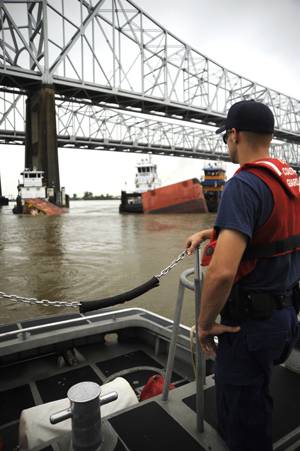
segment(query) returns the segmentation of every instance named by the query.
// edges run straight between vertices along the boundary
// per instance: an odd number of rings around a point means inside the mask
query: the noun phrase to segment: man
[[[216,390],[219,431],[231,451],[272,451],[271,421],[272,401],[269,391],[271,367],[285,360],[297,339],[298,325],[296,312],[299,295],[300,263],[300,203],[298,175],[285,162],[269,157],[269,149],[274,129],[274,115],[267,106],[255,101],[240,101],[230,108],[224,125],[216,133],[225,132],[223,139],[227,145],[231,161],[240,165],[239,170],[225,185],[214,228],[198,232],[187,239],[186,248],[190,255],[203,240],[212,239],[204,252],[204,260],[209,263],[202,291],[198,333],[202,350],[208,356],[216,354]],[[216,323],[217,315],[221,313],[221,324]],[[214,336],[218,336],[218,346],[215,345]]]

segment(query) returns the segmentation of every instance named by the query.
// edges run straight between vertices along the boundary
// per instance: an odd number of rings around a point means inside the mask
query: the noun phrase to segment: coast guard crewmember
[[[282,363],[286,359],[297,339],[298,327],[296,311],[299,307],[300,252],[300,205],[299,184],[296,172],[283,161],[270,158],[269,149],[274,129],[274,115],[267,106],[255,101],[241,101],[233,105],[229,110],[224,126],[218,129],[217,133],[225,132],[223,136],[232,162],[241,165],[234,176],[226,183],[213,229],[203,230],[188,238],[186,246],[189,255],[204,240],[211,239],[204,252],[203,264],[209,264],[202,291],[198,333],[202,350],[208,356],[216,354],[216,390],[219,431],[231,451],[272,451],[271,421],[272,417],[272,399],[269,392],[271,370],[274,364]],[[221,325],[216,322],[217,314],[221,314]],[[218,336],[218,347],[215,346],[214,336]]]

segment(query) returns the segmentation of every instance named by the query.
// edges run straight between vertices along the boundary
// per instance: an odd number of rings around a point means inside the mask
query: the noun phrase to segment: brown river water
[[[118,211],[119,201],[77,201],[71,203],[69,212],[59,217],[12,215],[12,203],[7,207],[0,208],[0,291],[5,293],[51,300],[87,300],[100,299],[124,292],[146,281],[166,267],[184,248],[186,239],[190,234],[212,225],[215,218],[214,214],[120,215]],[[132,301],[122,304],[121,308],[141,307],[152,311],[173,319],[176,301],[180,273],[194,265],[194,256],[184,258],[167,276],[161,279],[160,286]],[[0,324],[10,323],[18,320],[60,313],[70,310],[60,308],[17,304],[11,301],[0,299]],[[194,294],[186,289],[181,323],[191,326],[194,322]]]

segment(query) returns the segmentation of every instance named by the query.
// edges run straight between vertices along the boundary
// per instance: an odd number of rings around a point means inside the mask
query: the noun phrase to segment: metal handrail
[[[169,394],[169,384],[171,383],[171,379],[174,366],[175,353],[176,349],[176,344],[179,331],[181,314],[184,296],[184,289],[187,288],[195,292],[195,317],[196,331],[198,327],[197,326],[200,308],[200,298],[202,278],[200,264],[200,252],[198,247],[195,253],[195,267],[186,270],[181,273],[178,290],[176,306],[174,315],[172,336],[169,348],[168,361],[167,359],[166,373],[162,396],[162,401],[167,401]],[[203,433],[204,427],[204,423],[203,419],[204,415],[204,389],[205,367],[205,359],[201,353],[198,335],[196,332],[196,372],[195,370],[196,389],[196,404],[197,426],[198,431]],[[194,273],[194,282],[192,282],[187,278]]]
[[[46,329],[50,327],[57,326],[65,325],[80,322],[87,321],[88,325],[92,325],[92,323],[89,323],[88,320],[93,319],[100,317],[107,317],[118,314],[121,310],[122,312],[136,310],[143,311],[147,310],[135,307],[135,308],[131,308],[119,310],[111,310],[108,312],[89,315],[82,315],[77,318],[73,318],[66,320],[51,322],[44,324],[22,328],[16,329],[11,331],[0,333],[0,339],[11,336],[16,335],[24,335],[24,338],[26,338],[26,334],[34,331],[41,330],[43,333],[43,329]],[[86,326],[86,324],[82,324],[82,326]],[[154,314],[156,316],[160,316],[155,314]]]

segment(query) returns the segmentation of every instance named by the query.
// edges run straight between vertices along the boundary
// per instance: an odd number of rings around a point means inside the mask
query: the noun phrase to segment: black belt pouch
[[[264,320],[270,318],[274,309],[274,300],[272,296],[266,293],[251,293],[248,299],[249,318],[256,320]]]

